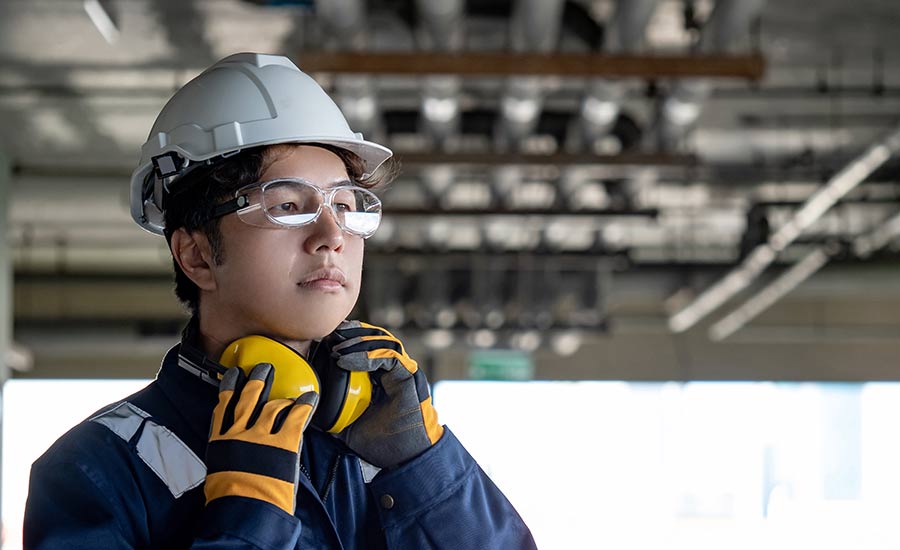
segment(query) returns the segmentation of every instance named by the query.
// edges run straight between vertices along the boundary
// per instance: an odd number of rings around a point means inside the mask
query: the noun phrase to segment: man
[[[193,314],[180,343],[167,353],[156,380],[141,391],[100,411],[65,435],[33,465],[25,522],[25,548],[266,548],[411,548],[485,549],[534,548],[532,537],[516,512],[450,432],[438,423],[424,376],[397,338],[384,329],[347,320],[359,294],[364,239],[376,231],[381,204],[367,188],[379,182],[372,176],[392,152],[353,133],[325,91],[284,57],[241,53],[222,60],[179,90],[159,114],[132,180],[132,215],[143,228],[166,236],[174,259],[176,293]],[[371,385],[371,402],[342,416],[347,428],[320,419],[326,406],[347,407],[326,381],[361,373]],[[251,336],[297,360],[294,366],[268,359],[227,369],[220,364],[243,338]],[[280,380],[309,367],[301,357],[309,357],[323,384],[271,399]]]

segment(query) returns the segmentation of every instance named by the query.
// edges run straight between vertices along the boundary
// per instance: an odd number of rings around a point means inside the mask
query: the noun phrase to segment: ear
[[[213,269],[214,263],[211,247],[207,238],[201,231],[187,232],[184,228],[180,228],[172,234],[170,246],[173,257],[187,277],[202,290],[211,291],[216,289],[215,273]]]

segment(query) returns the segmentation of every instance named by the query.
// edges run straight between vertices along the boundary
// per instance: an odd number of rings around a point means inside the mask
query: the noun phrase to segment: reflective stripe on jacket
[[[25,514],[24,543],[26,549],[84,549],[179,548],[342,549],[385,548],[396,549],[534,549],[531,534],[509,502],[472,459],[448,428],[437,445],[397,469],[379,472],[359,460],[349,449],[329,435],[309,428],[303,442],[296,514],[292,516],[268,503],[237,497],[216,500],[206,507],[203,490],[206,469],[203,462],[211,414],[217,400],[217,389],[178,365],[178,345],[167,354],[155,381],[139,392],[98,412],[66,433],[33,465]]]

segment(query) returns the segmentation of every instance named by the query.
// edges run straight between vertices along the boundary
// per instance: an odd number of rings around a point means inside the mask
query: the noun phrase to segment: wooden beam
[[[765,60],[760,54],[736,55],[611,55],[595,53],[558,52],[552,53],[478,52],[406,52],[374,53],[307,51],[294,55],[294,60],[301,69],[308,72],[416,75],[427,74],[447,74],[469,76],[511,76],[515,75],[585,77],[595,76],[656,78],[663,77],[702,77],[759,80],[764,76]]]
[[[517,153],[496,153],[492,152],[480,153],[405,153],[397,151],[396,155],[405,167],[419,167],[433,165],[466,165],[489,166],[507,165],[540,166],[554,165],[559,166],[593,166],[646,167],[701,168],[700,161],[695,155],[675,154],[637,153],[627,152],[615,155],[600,155],[584,153],[527,154]],[[65,164],[16,164],[12,166],[11,173],[14,178],[43,177],[113,179],[128,178],[133,170],[132,166],[69,163]]]
[[[603,155],[584,153],[559,153],[549,154],[497,153],[493,152],[479,153],[405,153],[399,152],[397,156],[404,166],[453,165],[484,165],[495,166],[499,165],[582,166],[623,166],[646,167],[699,167],[699,159],[693,155],[677,154],[633,153],[629,152],[613,155]]]

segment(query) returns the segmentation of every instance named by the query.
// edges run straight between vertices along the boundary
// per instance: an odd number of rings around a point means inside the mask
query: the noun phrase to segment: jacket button
[[[381,496],[380,502],[383,508],[388,509],[392,509],[394,505],[394,500],[392,496],[388,494],[385,494]]]

